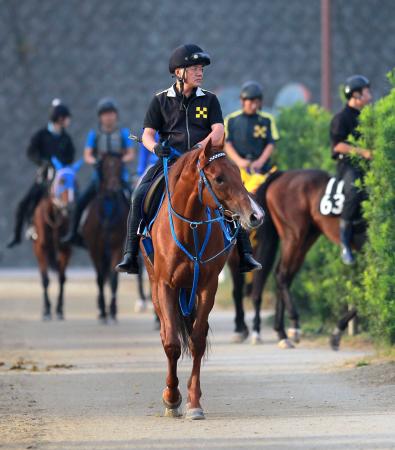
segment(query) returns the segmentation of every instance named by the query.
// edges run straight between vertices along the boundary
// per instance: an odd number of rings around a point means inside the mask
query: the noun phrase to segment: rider
[[[340,222],[341,257],[344,263],[348,265],[352,264],[354,260],[351,249],[352,233],[352,222],[359,218],[360,210],[360,204],[363,198],[363,192],[354,184],[358,180],[362,180],[363,172],[357,160],[361,158],[366,160],[370,160],[372,155],[370,150],[358,147],[352,144],[348,140],[350,136],[358,140],[360,134],[357,128],[359,123],[358,119],[360,112],[372,99],[369,80],[365,77],[361,75],[354,75],[347,79],[344,88],[344,93],[347,99],[347,103],[345,107],[333,117],[330,127],[330,135],[332,151],[332,156],[337,162],[337,176],[344,181],[344,188],[345,200]]]
[[[146,174],[134,192],[128,220],[128,232],[123,260],[117,267],[118,271],[132,273],[138,273],[138,261],[139,241],[138,230],[141,219],[141,203],[153,179],[159,174],[163,173],[163,167],[162,158],[170,155],[169,145],[183,153],[193,148],[205,145],[210,138],[214,145],[218,145],[222,142],[224,131],[222,114],[219,102],[216,96],[209,91],[199,88],[203,80],[203,68],[211,63],[209,55],[196,45],[189,44],[180,46],[173,51],[169,63],[169,72],[175,76],[177,81],[169,88],[157,94],[153,99],[146,114],[144,122],[143,144],[148,149],[156,154],[160,159]],[[261,265],[253,259],[251,246],[247,235],[244,231],[239,234],[238,240],[241,253],[241,271],[247,271],[261,269]],[[154,136],[158,130],[161,142],[157,143]]]
[[[226,144],[225,149],[230,158],[237,164],[240,169],[250,169],[255,172],[266,173],[272,168],[270,160],[272,154],[274,150],[275,141],[279,140],[279,136],[274,118],[271,114],[261,111],[263,99],[263,90],[261,85],[254,81],[248,81],[242,85],[240,96],[242,109],[229,114],[225,119]]]
[[[46,191],[49,167],[51,167],[51,158],[55,157],[64,165],[73,163],[75,153],[75,148],[71,138],[66,129],[70,123],[71,114],[69,108],[58,99],[53,99],[51,106],[49,121],[47,126],[37,131],[32,137],[27,150],[28,157],[38,168],[34,182],[26,194],[19,203],[16,210],[15,225],[12,239],[8,242],[7,247],[11,248],[21,242],[21,236],[24,222],[30,220],[36,207]]]
[[[81,243],[78,233],[79,223],[84,210],[97,194],[100,176],[100,156],[108,152],[111,152],[122,155],[122,162],[127,163],[133,160],[134,156],[133,144],[129,137],[129,133],[128,129],[118,127],[118,107],[115,101],[110,98],[103,98],[98,102],[97,111],[99,122],[97,129],[91,129],[88,134],[84,151],[84,159],[86,163],[97,166],[92,179],[88,186],[77,202],[72,222],[71,228],[62,241],[64,243],[73,243],[77,245]],[[125,166],[122,175],[122,183],[126,191],[131,192],[128,178],[129,174]]]

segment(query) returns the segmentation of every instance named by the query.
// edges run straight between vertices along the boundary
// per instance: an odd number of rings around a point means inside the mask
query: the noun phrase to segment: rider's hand
[[[166,157],[170,156],[171,152],[171,150],[169,146],[161,144],[162,143],[157,143],[154,147],[153,149],[156,156],[161,157]]]
[[[250,168],[251,166],[251,170],[255,171],[259,171],[261,169],[262,165],[262,163],[258,160],[252,162]]]
[[[249,160],[241,158],[240,157],[240,160],[239,160],[237,165],[240,167],[238,168],[247,169],[249,168],[251,164]]]
[[[361,149],[360,153],[361,155],[364,159],[371,160],[372,158],[372,152],[370,150],[366,149]]]

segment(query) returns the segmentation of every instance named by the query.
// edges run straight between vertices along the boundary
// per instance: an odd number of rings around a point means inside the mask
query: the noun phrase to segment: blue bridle
[[[204,264],[210,262],[229,250],[235,243],[240,226],[239,222],[235,225],[233,233],[230,228],[229,222],[235,223],[235,216],[230,220],[226,217],[224,208],[216,196],[204,172],[204,167],[219,158],[226,157],[226,153],[222,152],[216,153],[209,158],[207,164],[202,168],[198,160],[197,167],[200,178],[199,177],[198,193],[200,202],[203,204],[202,197],[202,191],[205,186],[214,201],[216,207],[213,211],[215,216],[214,218],[210,207],[206,207],[206,220],[198,221],[194,221],[184,217],[176,212],[172,205],[168,176],[168,160],[173,157],[182,155],[178,151],[172,148],[172,153],[170,157],[163,158],[164,173],[166,188],[166,192],[168,199],[168,213],[171,233],[176,244],[182,251],[194,264],[194,271],[193,282],[189,302],[186,298],[186,289],[180,288],[179,302],[181,311],[184,316],[188,316],[192,313],[195,304],[196,294],[200,271],[200,264]],[[218,223],[221,227],[224,236],[225,244],[224,248],[216,254],[206,259],[202,259],[211,235],[212,227],[212,223]],[[194,246],[195,254],[190,253],[178,239],[174,228],[173,215],[184,222],[188,223],[193,233]],[[202,225],[207,225],[205,237],[201,247],[199,240],[198,227]]]

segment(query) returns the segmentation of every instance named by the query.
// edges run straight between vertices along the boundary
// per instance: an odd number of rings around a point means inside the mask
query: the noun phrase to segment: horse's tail
[[[262,184],[258,189],[256,195],[256,199],[265,212],[265,216],[263,224],[257,231],[257,241],[256,258],[262,264],[262,269],[254,274],[254,278],[251,296],[254,299],[261,297],[266,281],[273,267],[276,257],[279,241],[279,237],[278,232],[273,222],[270,210],[267,205],[266,198],[267,191],[271,183],[276,179],[281,176],[283,172],[278,171],[270,175],[265,183]]]
[[[181,310],[179,303],[178,304],[178,333],[181,343],[182,355],[190,355],[189,342],[189,338],[191,334],[194,322],[196,318],[196,304],[194,307],[190,315],[188,316],[184,316]],[[186,290],[186,298],[190,298],[190,290]]]

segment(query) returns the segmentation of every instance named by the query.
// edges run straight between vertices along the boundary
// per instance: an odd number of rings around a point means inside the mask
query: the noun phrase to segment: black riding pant
[[[35,181],[31,186],[25,195],[21,200],[18,205],[16,210],[15,221],[15,226],[14,231],[17,236],[20,237],[22,230],[24,221],[30,221],[33,215],[34,211],[42,197],[44,196],[46,189],[44,184],[40,182]]]
[[[364,172],[347,158],[345,158],[338,160],[337,167],[337,175],[338,179],[342,179],[344,182],[344,190],[345,200],[341,218],[346,221],[351,221],[356,220],[361,217],[361,203],[366,197],[364,190],[360,187],[355,186],[358,179],[362,184]]]

